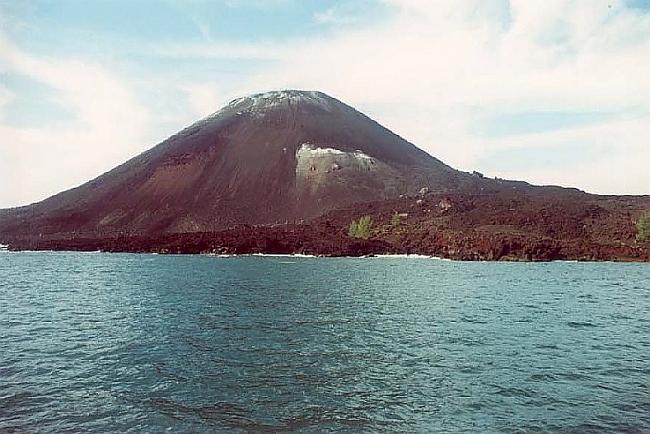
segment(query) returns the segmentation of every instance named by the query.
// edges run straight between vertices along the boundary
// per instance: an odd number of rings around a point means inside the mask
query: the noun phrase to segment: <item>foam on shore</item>
[[[451,261],[451,259],[434,256],[418,254],[377,254],[358,256],[323,256],[307,254],[282,254],[262,253],[240,254],[227,254],[207,253],[206,256],[223,258],[238,257],[259,257],[282,258],[333,258],[362,259],[423,259],[445,261]]]

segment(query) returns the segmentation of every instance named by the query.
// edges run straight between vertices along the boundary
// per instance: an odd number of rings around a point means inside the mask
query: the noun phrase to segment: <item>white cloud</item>
[[[255,43],[237,42],[217,42],[197,43],[186,43],[180,42],[161,45],[154,45],[147,49],[148,54],[176,59],[198,58],[201,59],[244,59],[275,60],[282,59],[286,52],[286,48],[282,46],[266,42]]]
[[[350,4],[344,4],[342,5],[336,5],[315,13],[313,18],[318,23],[328,25],[348,25],[360,22],[358,14],[352,13]]]
[[[182,85],[181,88],[187,95],[189,106],[194,112],[194,118],[201,118],[209,115],[217,111],[224,103],[224,101],[216,85],[212,83],[194,83],[196,84]]]
[[[639,118],[608,121],[600,124],[573,128],[554,132],[518,135],[497,141],[493,140],[483,143],[488,148],[494,150],[523,149],[531,151],[548,148],[551,144],[554,152],[570,154],[573,147],[580,149],[593,149],[598,154],[584,155],[584,159],[572,161],[562,167],[529,168],[524,170],[504,168],[488,175],[511,179],[519,179],[543,185],[580,186],[580,181],[589,181],[589,191],[605,194],[635,194],[648,193],[650,178],[648,166],[650,159],[650,146],[647,139],[649,131],[650,116],[643,116]],[[539,153],[530,152],[535,156]]]
[[[2,156],[0,163],[0,204],[4,206],[14,206],[41,199],[86,181],[122,162],[140,151],[144,150],[150,118],[148,111],[135,99],[127,85],[117,77],[101,66],[76,59],[54,59],[31,55],[19,49],[7,39],[0,35],[0,70],[27,77],[48,86],[56,91],[56,103],[75,112],[78,117],[68,126],[57,128],[35,125],[28,127],[15,127],[0,118],[0,152]],[[0,98],[0,114],[7,108],[8,98]]]

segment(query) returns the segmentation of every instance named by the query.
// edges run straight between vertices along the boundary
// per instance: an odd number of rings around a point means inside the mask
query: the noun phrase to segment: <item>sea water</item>
[[[425,258],[387,258],[215,257],[86,253],[0,252],[0,432],[342,432],[650,432],[650,265],[603,263],[475,263],[442,261]]]

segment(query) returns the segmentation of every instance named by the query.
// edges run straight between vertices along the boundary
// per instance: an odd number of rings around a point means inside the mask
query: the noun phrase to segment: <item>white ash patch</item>
[[[316,156],[324,156],[333,155],[346,156],[368,163],[374,163],[374,158],[359,150],[348,152],[329,147],[319,147],[309,143],[303,143],[298,150],[296,154]]]
[[[311,91],[281,90],[283,91],[273,91],[255,94],[233,100],[227,105],[231,109],[235,107],[241,108],[245,111],[262,112],[268,109],[283,105],[291,105],[299,103],[305,103],[316,106],[328,111],[332,109],[331,101],[322,93]]]
[[[353,151],[345,151],[331,147],[321,147],[311,143],[302,143],[296,152],[296,174],[299,176],[306,176],[310,178],[317,178],[330,176],[335,173],[341,173],[341,171],[348,173],[376,171],[380,165],[374,158],[359,150]]]
[[[332,111],[335,106],[334,100],[321,92],[313,91],[285,90],[273,91],[255,94],[234,99],[229,102],[228,105],[200,120],[193,125],[202,125],[221,116],[226,116],[231,115],[240,116],[244,114],[248,114],[257,117],[263,117],[268,110],[282,106],[294,106],[299,104],[303,104],[319,108],[326,111]]]
[[[356,158],[361,160],[365,160],[370,162],[374,161],[374,159],[361,151],[358,150],[352,153],[352,155]]]
[[[324,148],[318,147],[309,143],[303,143],[298,150],[297,153],[302,154],[308,154],[313,156],[334,155],[342,155],[346,152],[333,148]]]

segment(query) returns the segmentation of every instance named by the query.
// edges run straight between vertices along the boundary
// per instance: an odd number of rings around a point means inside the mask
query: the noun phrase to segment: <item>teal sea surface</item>
[[[650,265],[603,263],[475,263],[406,258],[369,258],[221,257],[87,253],[0,252],[0,432],[416,432],[547,433],[650,432]]]

